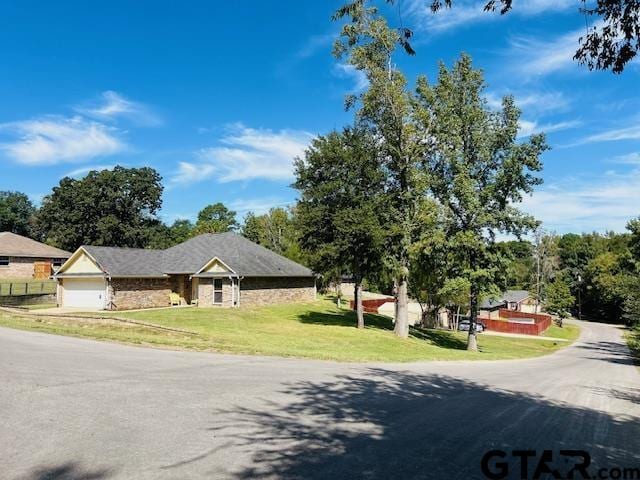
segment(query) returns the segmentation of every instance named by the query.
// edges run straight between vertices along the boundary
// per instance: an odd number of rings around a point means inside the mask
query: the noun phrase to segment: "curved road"
[[[520,478],[520,462],[509,451],[530,448],[537,451],[528,464],[530,474],[545,449],[552,451],[554,465],[561,465],[560,449],[585,449],[592,457],[591,473],[600,468],[640,467],[640,376],[616,327],[585,322],[579,342],[550,356],[531,360],[484,362],[438,362],[394,365],[356,364],[155,350],[0,328],[0,478],[17,479],[183,479],[316,478],[320,479],[395,478],[467,479],[484,477],[480,469],[481,458],[491,448],[507,451],[505,478]],[[489,463],[493,473],[501,467]]]

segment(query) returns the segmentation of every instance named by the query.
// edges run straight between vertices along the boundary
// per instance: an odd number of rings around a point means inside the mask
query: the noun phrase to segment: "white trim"
[[[230,272],[234,274],[236,274],[236,272],[218,257],[214,256],[199,269],[194,275],[198,275],[199,274],[215,261],[219,262],[222,265]],[[224,272],[219,272],[222,273]]]
[[[215,286],[215,280],[224,280],[221,278],[212,278],[212,305],[221,306],[225,305],[224,304],[224,297],[223,293],[224,287],[223,283],[221,283],[221,287],[219,291],[221,295],[221,301],[219,302],[215,302],[216,291]]]
[[[69,262],[82,252],[90,258],[96,265],[105,275],[109,276],[109,272],[106,271],[100,264],[85,248],[81,246],[59,267],[57,271],[53,276],[55,278],[60,274],[64,273],[64,270]]]

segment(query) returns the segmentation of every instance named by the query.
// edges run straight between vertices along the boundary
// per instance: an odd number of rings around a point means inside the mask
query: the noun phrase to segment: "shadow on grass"
[[[340,311],[312,311],[299,315],[298,318],[301,323],[307,324],[352,327],[356,328],[357,324],[356,312],[348,310]],[[382,315],[370,314],[365,314],[365,328],[375,328],[385,330],[393,330],[393,323],[391,319]]]
[[[351,327],[356,328],[357,324],[356,315],[354,311],[343,310],[343,311],[308,312],[298,316],[300,322],[306,324]],[[444,330],[426,329],[414,327],[410,327],[410,336],[416,339],[428,342],[436,346],[448,349],[466,350],[466,342],[455,336],[453,332]],[[394,327],[393,321],[388,317],[382,315],[370,314],[365,314],[365,328],[370,328],[388,331],[392,331]]]
[[[611,416],[600,411],[583,408],[522,392],[509,391],[444,375],[425,375],[372,368],[357,373],[343,375],[324,381],[301,381],[283,386],[281,401],[265,400],[265,408],[248,408],[241,402],[213,412],[215,421],[208,429],[224,444],[230,456],[236,451],[251,452],[250,462],[233,475],[238,479],[270,478],[289,479],[380,479],[384,478],[413,479],[486,479],[480,469],[481,459],[488,450],[498,449],[508,452],[519,449],[535,450],[538,461],[543,449],[553,450],[555,460],[549,465],[566,474],[572,465],[559,455],[560,450],[579,449],[587,451],[593,460],[592,470],[598,467],[634,467],[640,460],[636,441],[640,433],[637,410],[628,416]],[[505,478],[519,478],[520,464],[516,457],[506,457],[511,473]],[[529,479],[537,462],[531,459],[530,466]]]

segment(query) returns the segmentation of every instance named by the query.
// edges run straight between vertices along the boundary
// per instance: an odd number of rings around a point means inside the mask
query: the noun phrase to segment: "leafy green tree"
[[[242,235],[246,238],[256,243],[261,244],[262,241],[264,241],[264,224],[262,216],[257,216],[253,211],[249,211],[245,216],[241,230]]]
[[[640,218],[636,218],[629,221],[626,228],[630,231],[629,249],[634,258],[638,261],[640,261]]]
[[[0,191],[0,232],[6,231],[25,236],[30,236],[32,232],[32,227],[31,225],[36,209],[28,197],[24,193],[11,191]]]
[[[195,227],[192,231],[193,235],[199,235],[205,233],[221,233],[235,230],[239,228],[236,218],[236,212],[229,209],[223,204],[220,202],[207,206],[199,212]]]
[[[113,170],[91,171],[82,179],[63,178],[50,194],[44,198],[36,220],[36,228],[41,238],[46,238],[52,245],[69,250],[73,250],[84,244],[130,247],[146,247],[150,238],[159,222],[155,215],[161,206],[161,197],[163,189],[160,176],[153,168],[125,168],[117,165]]]
[[[295,209],[289,208],[276,207],[271,209],[266,213],[262,215],[256,215],[250,211],[245,217],[243,225],[241,229],[243,236],[277,253],[300,263],[307,263],[299,244],[295,213]]]
[[[423,160],[433,196],[445,209],[443,226],[449,251],[456,259],[457,270],[452,276],[467,281],[470,287],[470,312],[471,318],[467,349],[477,350],[476,325],[479,298],[487,291],[505,284],[508,258],[494,240],[497,233],[508,233],[519,237],[537,226],[535,219],[519,211],[514,205],[521,201],[523,194],[531,192],[542,180],[534,174],[543,168],[538,156],[547,148],[543,135],[532,135],[527,142],[517,143],[519,112],[511,96],[503,98],[501,110],[496,112],[488,108],[482,96],[485,85],[481,71],[473,69],[470,56],[463,55],[450,71],[441,64],[437,84],[431,87],[425,78],[419,78],[417,91],[422,112],[420,117],[432,135],[433,148]]]
[[[578,10],[587,18],[593,18],[592,27],[587,29],[584,36],[579,38],[579,44],[573,58],[586,66],[590,69],[605,70],[609,69],[615,73],[621,73],[629,62],[634,59],[640,49],[640,3],[636,0],[598,0],[592,5],[585,4]],[[503,15],[511,11],[513,4],[513,0],[487,0],[484,6],[484,11],[493,13],[497,10]],[[425,6],[429,5],[433,14],[437,14],[443,7],[450,8],[455,8],[455,0],[422,0]],[[404,41],[403,48],[412,55],[414,51],[409,41],[413,35],[413,31],[401,24],[399,31],[403,33]],[[340,9],[341,12],[350,12],[366,3],[366,0],[351,0]],[[402,5],[400,0],[382,0],[378,3],[397,4],[396,10],[402,19]],[[416,2],[410,3],[415,9]],[[475,7],[481,9],[481,5]]]
[[[508,288],[513,289],[517,289],[530,290],[533,283],[533,272],[535,272],[534,251],[534,247],[531,242],[524,240],[510,240],[512,241],[500,242],[499,245],[503,250],[505,255],[511,259],[508,272],[507,283]]]
[[[418,302],[421,308],[423,325],[433,327],[438,326],[438,311],[451,302],[451,292],[447,285],[451,268],[452,258],[444,246],[446,244],[445,233],[440,227],[442,220],[442,211],[438,204],[429,199],[425,199],[419,207],[416,220],[419,226],[416,230],[415,237],[410,250],[410,274],[409,295]]]
[[[156,226],[153,233],[150,238],[148,245],[148,248],[165,249],[183,242],[189,239],[192,235],[194,227],[193,223],[189,220],[185,219],[179,219],[174,221],[174,223],[169,226],[162,223]]]
[[[563,320],[570,315],[570,310],[575,303],[575,299],[571,293],[568,283],[561,277],[558,277],[554,281],[547,284],[545,288],[545,310],[549,313],[555,315],[559,318],[559,325],[562,326]]]
[[[300,199],[297,207],[298,223],[300,230],[300,240],[304,249],[312,252],[312,268],[317,272],[335,279],[337,273],[348,273],[354,276],[358,328],[364,328],[364,318],[362,304],[362,285],[363,279],[379,270],[384,248],[385,232],[383,215],[385,210],[384,183],[385,178],[375,153],[374,140],[369,131],[359,128],[345,128],[341,133],[335,132],[315,138],[303,157],[295,161],[296,180],[293,186],[300,191]]]
[[[349,20],[342,28],[340,39],[333,45],[336,58],[345,61],[367,77],[368,87],[360,94],[347,96],[345,103],[348,108],[358,105],[357,120],[369,129],[377,141],[378,158],[386,175],[387,206],[392,211],[388,218],[388,256],[395,279],[396,289],[396,303],[395,334],[403,338],[408,337],[408,292],[410,265],[410,251],[417,207],[423,195],[424,188],[417,174],[417,165],[429,143],[424,140],[429,136],[420,130],[415,114],[415,97],[407,88],[406,78],[395,65],[394,55],[398,47],[408,49],[408,32],[391,28],[380,14],[365,1],[355,1],[338,10],[334,16],[336,20],[345,18]]]

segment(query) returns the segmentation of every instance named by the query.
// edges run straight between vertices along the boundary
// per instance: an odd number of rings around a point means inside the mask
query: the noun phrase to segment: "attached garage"
[[[106,283],[104,278],[64,278],[61,285],[62,293],[62,302],[65,307],[75,307],[101,310],[106,308]]]

